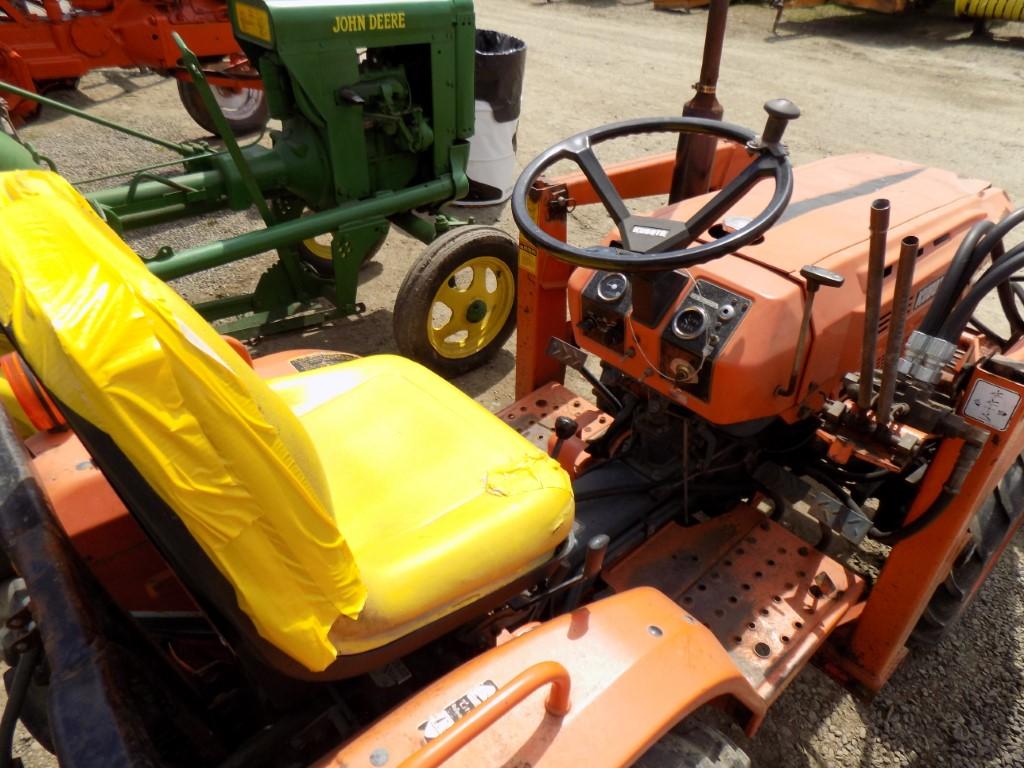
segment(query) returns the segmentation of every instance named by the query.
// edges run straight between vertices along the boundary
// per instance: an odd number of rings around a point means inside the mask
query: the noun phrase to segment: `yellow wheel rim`
[[[427,320],[427,335],[432,346],[441,356],[452,359],[465,358],[482,350],[498,337],[511,312],[515,297],[514,277],[511,270],[505,262],[495,257],[485,256],[470,259],[460,265],[449,275],[435,294]]]
[[[310,255],[316,258],[328,262],[332,262],[331,242],[331,233],[326,234],[311,238],[302,241],[303,246]]]

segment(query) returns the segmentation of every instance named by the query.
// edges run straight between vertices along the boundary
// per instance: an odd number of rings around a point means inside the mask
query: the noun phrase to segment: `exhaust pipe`
[[[708,13],[701,71],[699,82],[695,85],[696,93],[684,106],[682,113],[683,117],[694,117],[722,121],[723,108],[716,96],[729,4],[729,0],[711,0]],[[714,137],[693,135],[684,133],[679,136],[669,198],[670,204],[708,191],[717,142]]]
[[[920,241],[914,236],[903,237],[899,258],[889,330],[885,353],[877,412],[880,423],[886,424],[890,421],[895,392],[897,376],[897,366],[903,346],[903,339],[912,291],[914,269]]]
[[[879,198],[871,203],[868,277],[866,293],[865,316],[862,344],[862,353],[858,399],[858,408],[865,413],[871,406],[874,384],[875,359],[878,337],[882,284],[884,273],[885,250],[890,218],[890,200]]]

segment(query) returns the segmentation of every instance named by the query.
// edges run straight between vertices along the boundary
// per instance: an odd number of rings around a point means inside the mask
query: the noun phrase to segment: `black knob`
[[[795,104],[787,99],[774,99],[765,103],[764,108],[769,115],[761,137],[762,143],[766,145],[776,144],[781,141],[789,121],[796,119],[800,116],[800,110]]]
[[[816,291],[821,287],[839,287],[843,285],[845,281],[844,276],[823,268],[812,265],[807,265],[802,268],[800,272],[801,276],[807,281],[808,290],[812,292]]]
[[[576,435],[579,427],[578,422],[573,418],[565,416],[559,416],[555,419],[554,430],[557,438],[562,441],[566,440]]]

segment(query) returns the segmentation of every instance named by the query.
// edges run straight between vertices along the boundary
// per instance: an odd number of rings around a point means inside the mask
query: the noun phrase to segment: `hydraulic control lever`
[[[861,412],[866,412],[870,409],[873,399],[873,384],[879,328],[882,286],[884,271],[885,252],[890,220],[890,201],[882,197],[871,202],[870,221],[869,257],[865,306],[865,322],[863,331],[858,399],[858,406]]]
[[[818,290],[822,287],[839,287],[844,284],[845,278],[837,273],[812,265],[807,265],[802,268],[800,273],[806,282],[807,295],[795,354],[788,383],[785,388],[779,387],[775,390],[777,395],[786,397],[791,396],[794,392],[804,358],[805,349],[809,332],[814,301]]]
[[[550,337],[546,353],[560,363],[576,371],[610,402],[615,406],[617,412],[622,410],[623,404],[613,392],[590,371],[586,368],[587,356],[586,352],[564,340],[556,337]]]
[[[897,368],[903,346],[903,338],[910,307],[914,269],[919,247],[919,239],[913,235],[902,238],[897,271],[888,337],[885,352],[876,412],[879,425],[885,425],[891,421],[897,382],[898,372]]]

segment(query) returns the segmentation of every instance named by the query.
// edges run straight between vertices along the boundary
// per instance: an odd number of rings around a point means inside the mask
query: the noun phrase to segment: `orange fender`
[[[765,706],[711,632],[662,593],[646,586],[615,595],[540,625],[462,665],[371,726],[367,731],[318,763],[317,768],[377,766],[386,753],[387,765],[444,766],[615,766],[630,765],[674,725],[701,706],[716,699],[731,698],[748,711],[754,724],[764,716]],[[568,681],[568,710],[552,703],[561,702]]]

